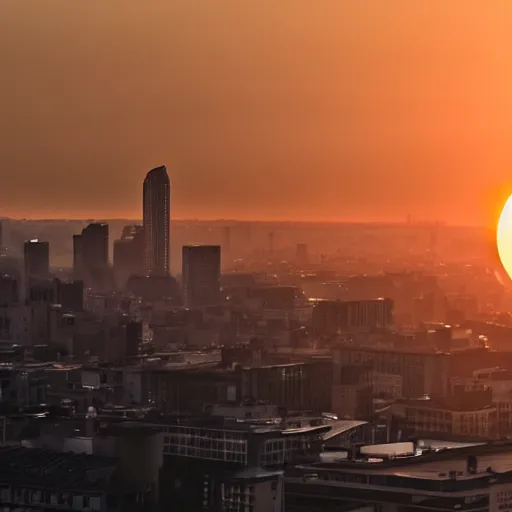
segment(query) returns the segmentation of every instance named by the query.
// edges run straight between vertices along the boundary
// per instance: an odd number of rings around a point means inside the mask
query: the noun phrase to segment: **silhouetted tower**
[[[438,239],[438,231],[437,227],[431,231],[430,236],[430,249],[431,255],[435,255],[437,251]]]
[[[139,225],[125,226],[120,239],[114,242],[113,266],[118,286],[124,287],[129,277],[137,275],[142,275],[144,271],[144,238],[143,227]]]
[[[144,266],[147,274],[158,275],[169,275],[170,267],[170,180],[165,166],[161,166],[148,172],[143,185],[143,217],[144,239]]]
[[[309,256],[308,251],[308,245],[304,243],[298,243],[296,249],[296,254],[297,262],[301,264],[305,264],[308,263]]]
[[[108,224],[100,223],[91,223],[83,229],[81,235],[73,235],[73,267],[74,279],[79,280],[84,280],[88,286],[99,287],[106,282],[109,265],[109,228]]]
[[[231,227],[226,225],[223,229],[223,240],[222,249],[225,254],[229,253],[231,250]]]
[[[195,245],[195,246],[183,246],[183,266],[182,270],[183,290],[185,307],[192,308],[215,305],[220,303],[221,247],[219,246],[205,246]]]
[[[275,236],[274,232],[270,232],[268,235],[268,249],[271,256],[272,254],[273,256],[275,247],[274,248],[275,240]]]
[[[108,267],[109,255],[109,228],[108,224],[100,223],[90,223],[82,232],[82,250],[84,265],[87,271],[102,270]]]
[[[73,275],[74,279],[79,280],[83,279],[85,275],[84,263],[83,254],[83,241],[82,234],[74,234],[73,237]]]
[[[48,278],[50,271],[49,243],[34,239],[24,243],[24,262],[25,280],[27,283],[30,278]]]

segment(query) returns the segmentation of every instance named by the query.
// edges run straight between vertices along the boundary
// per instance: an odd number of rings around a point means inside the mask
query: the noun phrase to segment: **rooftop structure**
[[[348,507],[360,503],[396,507],[413,507],[417,510],[481,510],[498,511],[498,496],[512,491],[512,442],[487,444],[472,444],[423,450],[416,445],[412,449],[401,446],[410,444],[389,445],[366,447],[368,455],[362,455],[363,449],[346,460],[339,459],[293,468],[286,478],[286,494],[290,510],[296,510],[299,502],[304,505],[311,504],[310,511],[324,510],[334,503]]]

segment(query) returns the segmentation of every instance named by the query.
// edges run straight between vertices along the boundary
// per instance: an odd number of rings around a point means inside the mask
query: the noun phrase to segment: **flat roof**
[[[352,460],[343,461],[338,458],[324,458],[324,462],[307,465],[308,471],[322,470],[337,471],[346,473],[395,476],[416,479],[445,480],[450,479],[450,472],[455,472],[458,480],[478,478],[490,475],[488,468],[494,473],[500,474],[512,472],[512,441],[457,447],[450,449],[445,449],[421,455],[390,459]],[[477,474],[471,474],[467,473],[468,456],[475,455],[477,459]]]

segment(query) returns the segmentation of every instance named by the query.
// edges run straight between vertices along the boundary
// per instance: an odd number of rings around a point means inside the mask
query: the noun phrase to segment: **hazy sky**
[[[0,216],[139,217],[142,181],[147,170],[162,163],[168,166],[173,186],[173,215],[177,217],[324,219],[404,219],[408,213],[419,218],[474,224],[489,223],[512,188],[512,4],[507,0],[275,0],[0,0]]]

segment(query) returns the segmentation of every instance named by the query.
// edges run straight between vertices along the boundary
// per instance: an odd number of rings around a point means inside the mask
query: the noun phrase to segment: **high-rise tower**
[[[143,218],[144,240],[144,262],[145,270],[148,275],[168,275],[170,270],[170,180],[165,166],[160,166],[148,172],[143,184]]]

